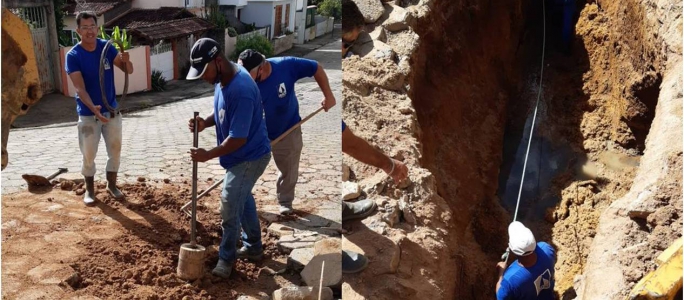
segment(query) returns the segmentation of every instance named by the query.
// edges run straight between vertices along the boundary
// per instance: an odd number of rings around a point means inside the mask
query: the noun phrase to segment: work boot
[[[368,263],[368,259],[362,254],[346,250],[342,250],[342,273],[357,273],[363,270],[367,267]]]
[[[282,215],[289,215],[293,213],[293,208],[291,204],[280,204],[279,207],[279,213]]]
[[[117,176],[117,172],[107,172],[107,190],[115,199],[120,200],[124,198],[124,196],[122,192],[116,187]]]
[[[376,203],[370,199],[366,199],[352,203],[343,201],[342,215],[342,220],[345,221],[353,219],[364,218],[368,216],[374,212],[377,207]]]
[[[216,266],[212,271],[212,275],[225,279],[227,279],[231,276],[232,268],[231,264],[219,258],[219,260]]]
[[[261,261],[263,258],[263,250],[259,251],[251,251],[246,247],[244,246],[237,250],[237,256],[238,258],[247,259],[251,261],[256,262]]]
[[[84,176],[85,180],[86,190],[83,201],[84,202],[86,206],[90,206],[95,205],[95,196],[94,177],[92,176]]]

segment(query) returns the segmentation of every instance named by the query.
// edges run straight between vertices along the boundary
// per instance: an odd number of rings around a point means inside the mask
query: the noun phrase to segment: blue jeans
[[[227,262],[231,263],[236,260],[236,246],[241,226],[243,232],[242,237],[243,245],[247,247],[250,252],[262,250],[260,223],[258,218],[255,200],[252,194],[252,190],[257,180],[264,172],[271,158],[270,152],[255,160],[241,163],[228,169],[225,176],[223,188],[221,195],[221,205],[222,227],[223,231],[221,243],[219,249],[219,258]]]

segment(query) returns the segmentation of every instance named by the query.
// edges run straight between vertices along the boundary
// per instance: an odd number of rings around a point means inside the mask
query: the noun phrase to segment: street
[[[203,97],[171,103],[124,115],[122,157],[120,172],[121,182],[135,182],[139,176],[154,180],[190,178],[192,165],[187,152],[192,145],[192,135],[187,128],[187,122],[196,110],[204,117],[212,111],[213,97]],[[325,68],[333,91],[337,100],[337,105],[327,113],[321,112],[302,126],[304,146],[300,168],[301,177],[297,190],[297,198],[306,198],[307,192],[320,189],[327,196],[339,195],[338,185],[341,168],[340,140],[339,136],[341,103],[341,72],[339,54],[340,42],[336,41],[309,53],[306,57],[321,62]],[[8,146],[10,161],[8,167],[2,173],[2,194],[16,192],[27,188],[21,174],[33,174],[48,176],[61,167],[69,168],[69,172],[58,178],[73,179],[83,178],[80,173],[81,156],[78,146],[77,130],[74,126],[64,127],[40,127],[14,130],[10,132]],[[311,78],[297,82],[296,90],[300,103],[300,115],[304,117],[319,107],[322,95],[315,81]],[[216,159],[199,164],[198,180],[201,184],[209,178],[219,179],[225,172]],[[275,182],[278,173],[272,161],[255,189],[261,189],[275,196]],[[106,150],[102,139],[96,161],[98,172],[95,180],[105,180]],[[217,145],[214,129],[200,133],[199,147],[211,147]]]

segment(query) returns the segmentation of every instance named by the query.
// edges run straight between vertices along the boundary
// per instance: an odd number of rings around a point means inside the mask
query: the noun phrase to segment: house
[[[85,1],[67,0],[63,8],[64,14],[64,30],[71,38],[74,44],[78,42],[78,35],[76,31],[77,27],[76,18],[77,13],[81,11],[92,11],[98,16],[97,24],[102,25],[124,13],[132,8],[132,0],[89,0]],[[138,0],[138,2],[142,2],[145,0]]]
[[[204,36],[209,30],[214,29],[215,25],[181,7],[163,7],[154,9],[146,9],[134,8],[122,15],[106,23],[104,27],[109,28],[118,27],[124,29],[133,37],[133,45],[151,45],[152,55],[172,52],[172,58],[159,62],[159,68],[170,68],[164,77],[168,79],[178,79],[183,77],[187,72],[190,63],[189,59],[190,55],[189,51],[196,37]]]
[[[136,46],[145,45],[150,46],[151,65],[153,69],[162,71],[167,80],[183,78],[189,68],[189,51],[196,38],[202,36],[217,26],[197,16],[205,13],[205,0],[78,0],[68,0],[65,9],[65,28],[72,37],[74,44],[78,41],[75,17],[78,12],[88,10],[95,12],[98,17],[98,24],[102,25],[106,33],[110,34],[114,27],[125,29],[132,38],[132,44]]]
[[[295,16],[296,0],[248,0],[246,6],[241,10],[239,18],[242,22],[249,24],[253,24],[257,27],[263,27],[270,26],[270,31],[269,36],[273,38],[283,35],[288,32],[294,32],[295,20]]]
[[[176,7],[183,8],[197,16],[203,16],[206,5],[204,0],[135,0],[132,5],[133,8],[144,9],[156,9],[162,7]]]

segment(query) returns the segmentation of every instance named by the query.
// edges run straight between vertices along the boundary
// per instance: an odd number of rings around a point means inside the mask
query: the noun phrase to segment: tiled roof
[[[143,27],[137,27],[130,30],[131,34],[147,40],[153,40],[172,39],[187,36],[191,34],[202,32],[211,29],[215,28],[215,25],[201,18],[195,17],[187,18],[177,20],[169,21]]]
[[[112,28],[116,26],[120,28],[133,29],[133,28],[150,26],[174,20],[193,17],[195,15],[181,7],[162,7],[158,9],[134,9],[119,17],[105,24],[105,28]]]
[[[74,0],[68,0],[63,9],[67,15],[74,15],[79,12],[84,11],[91,11],[95,12],[98,16],[103,14],[108,11],[114,8],[118,5],[122,3],[126,2],[126,0],[79,0],[78,3]]]

